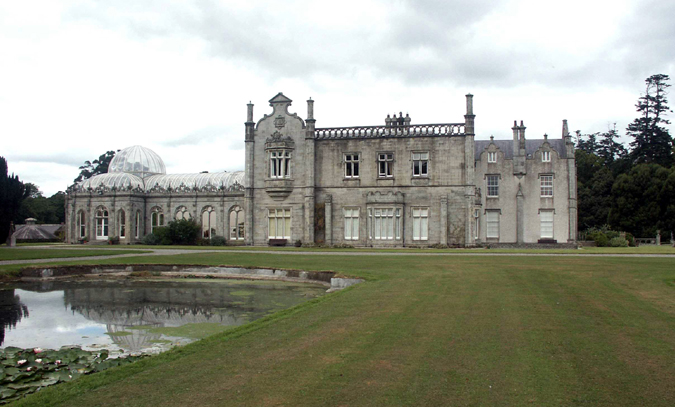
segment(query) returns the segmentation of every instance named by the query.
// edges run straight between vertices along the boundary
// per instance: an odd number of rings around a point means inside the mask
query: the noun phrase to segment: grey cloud
[[[7,157],[8,162],[46,163],[51,163],[69,166],[78,167],[84,164],[84,161],[88,160],[92,160],[95,158],[89,157],[83,158],[83,156],[80,157],[68,154],[52,154],[46,155],[24,154],[17,155],[15,154]]]
[[[577,66],[556,66],[557,59],[566,57],[544,47],[499,46],[479,36],[483,19],[511,5],[505,1],[426,0],[401,2],[391,13],[373,16],[373,20],[384,24],[386,29],[382,32],[366,25],[349,31],[322,27],[320,20],[331,16],[316,16],[311,22],[292,17],[296,4],[289,2],[286,15],[277,15],[268,11],[264,6],[237,10],[232,10],[214,1],[205,1],[167,5],[160,1],[141,5],[134,1],[116,2],[114,6],[78,6],[69,13],[69,19],[94,19],[104,27],[125,28],[129,35],[140,40],[154,37],[183,36],[202,39],[214,57],[236,61],[248,69],[264,72],[265,76],[291,77],[313,82],[312,76],[321,74],[348,77],[356,70],[367,67],[379,76],[396,78],[406,84],[451,83],[455,84],[512,87],[533,83],[544,83],[567,87],[583,87],[592,84],[610,84],[625,83],[632,70],[642,72],[673,65],[673,53],[668,50],[675,49],[675,26],[667,20],[675,13],[675,3],[654,1],[633,18],[621,23],[623,37],[603,55]],[[563,21],[553,21],[557,30],[568,29]],[[418,58],[420,52],[428,54],[430,58]]]

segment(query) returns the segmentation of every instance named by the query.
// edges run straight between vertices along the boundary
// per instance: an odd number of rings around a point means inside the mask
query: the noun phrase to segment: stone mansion
[[[492,243],[567,243],[576,241],[577,229],[576,172],[573,141],[564,120],[561,138],[526,139],[524,122],[514,122],[512,140],[475,140],[473,95],[466,95],[466,110],[463,123],[413,124],[409,116],[387,116],[384,125],[329,128],[316,128],[312,100],[308,100],[306,119],[290,112],[291,100],[280,92],[270,100],[271,112],[254,122],[253,104],[249,104],[245,126],[245,168],[243,172],[167,174],[162,159],[151,150],[136,145],[118,152],[110,164],[108,173],[95,176],[69,188],[66,203],[67,242],[107,240],[117,236],[122,244],[139,242],[145,235],[175,219],[193,218],[202,225],[202,237],[224,236],[230,244],[259,245],[304,243],[346,244],[358,247],[389,247],[447,245],[470,246]]]

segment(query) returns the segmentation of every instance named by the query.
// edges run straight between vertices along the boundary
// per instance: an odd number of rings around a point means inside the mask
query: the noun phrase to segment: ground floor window
[[[234,206],[230,212],[229,222],[230,234],[230,240],[243,240],[245,236],[245,213],[243,209],[238,206]]]
[[[392,240],[401,238],[401,209],[397,208],[370,208],[368,213],[370,224],[369,238],[376,240]]]
[[[269,239],[290,239],[291,231],[291,209],[270,209],[268,212],[268,225]]]
[[[344,208],[344,236],[345,240],[359,240],[359,228],[360,224],[359,220],[360,210],[359,208]]]
[[[163,212],[161,208],[155,207],[157,208],[153,208],[151,216],[151,232],[154,231],[154,228],[164,226],[164,216]]]
[[[104,208],[97,209],[95,218],[96,224],[96,239],[108,239],[109,216],[108,209]]]
[[[477,240],[479,239],[480,235],[479,236],[480,230],[480,210],[475,208],[474,213],[474,239]]]
[[[119,215],[119,234],[118,234],[120,238],[124,238],[126,235],[126,215],[124,210],[120,210]]]
[[[429,208],[412,208],[413,232],[413,240],[428,240],[428,220]]]
[[[80,211],[78,214],[77,219],[78,237],[83,240],[86,236],[86,215],[84,211]]]
[[[552,239],[553,237],[554,211],[542,210],[540,213],[540,232],[541,238],[547,239]]]
[[[487,219],[487,229],[486,238],[499,238],[499,215],[500,217],[499,211],[487,211],[486,215]]]
[[[216,229],[217,221],[216,213],[215,209],[211,206],[206,206],[202,213],[202,238],[210,239],[216,235]]]

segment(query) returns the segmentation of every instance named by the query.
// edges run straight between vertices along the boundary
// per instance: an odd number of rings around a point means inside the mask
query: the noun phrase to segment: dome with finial
[[[150,149],[138,145],[126,148],[118,152],[109,164],[108,173],[125,173],[132,174],[141,178],[145,178],[152,175],[163,174],[167,174],[164,163],[160,156]]]

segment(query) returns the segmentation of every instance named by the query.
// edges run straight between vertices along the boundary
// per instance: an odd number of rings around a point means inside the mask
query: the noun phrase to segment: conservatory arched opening
[[[241,207],[237,205],[232,208],[230,212],[229,219],[230,240],[244,240],[245,234],[245,212]]]

